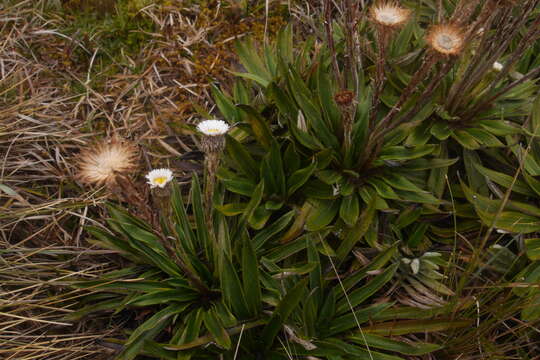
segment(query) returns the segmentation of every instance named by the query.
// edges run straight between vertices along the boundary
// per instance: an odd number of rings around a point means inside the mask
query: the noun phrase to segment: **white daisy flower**
[[[503,69],[504,65],[502,63],[498,62],[494,62],[492,67],[494,68],[492,69],[496,71],[499,72]]]
[[[171,181],[173,177],[173,172],[169,169],[162,168],[158,169],[155,169],[149,172],[146,176],[148,183],[152,189],[153,188],[157,187],[164,188],[167,183]]]
[[[225,121],[221,120],[204,120],[197,125],[197,130],[205,135],[210,136],[216,136],[223,135],[229,131],[229,125]]]

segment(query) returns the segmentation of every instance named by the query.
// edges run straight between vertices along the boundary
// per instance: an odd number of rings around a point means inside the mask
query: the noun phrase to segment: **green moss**
[[[140,10],[151,2],[150,0],[100,0],[91,2],[86,0],[73,0],[64,6],[63,12],[66,17],[64,32],[82,40],[83,45],[91,49],[99,49],[96,59],[104,65],[111,63],[123,63],[123,55],[134,57],[139,53],[142,47],[150,38],[149,33],[155,31],[155,24],[148,18],[141,14]]]

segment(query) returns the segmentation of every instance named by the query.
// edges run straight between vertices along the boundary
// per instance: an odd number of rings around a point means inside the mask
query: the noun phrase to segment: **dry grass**
[[[80,27],[81,9],[62,9],[61,1],[5,1],[0,6],[0,320],[0,359],[110,359],[111,352],[98,344],[100,339],[118,330],[104,319],[75,323],[63,320],[72,311],[76,300],[84,293],[66,288],[69,281],[83,277],[88,279],[115,266],[116,258],[106,252],[93,249],[86,241],[82,227],[91,222],[88,215],[99,212],[106,195],[101,189],[84,189],[74,180],[76,155],[81,149],[101,138],[115,135],[134,141],[142,151],[145,167],[163,165],[190,150],[192,142],[183,125],[197,118],[193,103],[210,110],[209,84],[214,81],[227,81],[232,75],[225,69],[237,66],[232,51],[234,38],[250,34],[261,40],[264,33],[264,10],[259,17],[239,17],[236,13],[214,1],[204,2],[182,8],[165,4],[170,2],[151,2],[131,15],[153,31],[140,30],[147,41],[136,44],[135,49],[110,53],[111,39],[103,33],[115,31],[114,25],[103,20],[115,14],[98,15],[94,20],[102,28]],[[278,16],[269,19],[269,31],[273,31],[284,21]],[[129,29],[128,35],[138,31]]]

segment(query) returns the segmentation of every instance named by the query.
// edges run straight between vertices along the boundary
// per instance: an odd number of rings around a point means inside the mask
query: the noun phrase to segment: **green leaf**
[[[353,248],[357,242],[361,240],[368,230],[370,226],[373,221],[376,211],[376,197],[373,197],[364,210],[363,210],[359,220],[356,224],[352,229],[346,229],[345,232],[342,243],[341,243],[336,252],[337,255],[340,260],[344,260]]]
[[[425,355],[439,350],[443,348],[441,345],[419,342],[409,343],[390,339],[386,337],[379,336],[372,334],[366,334],[360,335],[349,336],[348,339],[363,346],[367,343],[370,348],[376,348],[408,355]]]
[[[155,314],[138,327],[133,332],[127,341],[123,350],[118,359],[127,360],[132,360],[139,354],[146,340],[151,340],[161,332],[169,323],[172,316],[183,311],[186,305],[173,304],[168,306]]]
[[[405,210],[401,211],[396,221],[395,220],[395,225],[397,229],[401,229],[411,224],[417,220],[420,216],[422,212],[422,207],[415,205],[414,205],[407,207]]]
[[[525,245],[527,257],[531,260],[540,260],[540,238],[528,238],[530,239],[525,239]]]
[[[253,229],[258,230],[262,229],[266,224],[266,223],[272,214],[272,212],[264,207],[265,206],[260,206],[255,209],[255,210],[251,216],[248,220],[249,225],[253,228]]]
[[[308,128],[312,128],[320,142],[330,148],[338,149],[339,145],[338,141],[332,130],[330,123],[323,118],[321,110],[315,103],[313,100],[313,95],[301,78],[293,68],[290,68],[288,74],[288,84],[292,94],[305,117],[308,124]]]
[[[521,312],[521,316],[522,320],[529,322],[534,322],[540,320],[540,291],[533,292],[533,294]]]
[[[440,318],[442,319],[426,320],[407,320],[386,322],[364,327],[363,328],[364,334],[373,334],[385,336],[393,336],[417,333],[422,333],[434,332],[467,327],[472,324],[472,320],[467,320],[463,319],[457,320]]]
[[[259,167],[251,155],[246,149],[246,147],[231,136],[227,135],[226,145],[226,149],[229,155],[236,165],[238,169],[252,181],[256,181],[258,178]]]
[[[477,122],[482,128],[497,136],[505,136],[509,135],[518,134],[523,131],[517,126],[508,121],[500,120],[481,120]]]
[[[352,329],[358,328],[358,324],[361,324],[369,320],[374,316],[384,310],[392,306],[392,303],[383,303],[374,305],[355,311],[350,311],[344,315],[335,318],[330,323],[324,324],[325,327],[322,331],[326,337],[338,335],[339,334]]]
[[[195,254],[195,244],[196,238],[191,226],[188,216],[185,209],[181,191],[177,183],[173,182],[172,190],[171,203],[173,210],[175,221],[177,225],[177,234],[179,239],[179,243],[182,247],[184,252]]]
[[[127,302],[127,305],[138,306],[147,306],[174,302],[181,303],[186,303],[187,301],[186,307],[190,305],[193,300],[199,298],[199,294],[193,292],[189,292],[184,289],[176,289],[172,290],[162,290],[141,295],[133,298]]]
[[[265,157],[262,164],[260,178],[264,179],[266,192],[273,195],[278,195],[280,198],[286,195],[286,182],[283,163],[281,156],[280,147],[276,141],[272,142],[270,150]]]
[[[502,147],[505,145],[493,135],[487,131],[482,129],[474,128],[470,128],[465,130],[463,130],[474,138],[478,143],[480,145],[484,147]]]
[[[346,297],[339,301],[337,305],[337,314],[342,314],[346,312],[360,304],[366,300],[370,297],[392,279],[397,269],[399,264],[396,263],[390,266],[386,269],[380,274],[375,277],[365,285],[356,290],[352,291],[348,296],[348,301]]]
[[[237,110],[231,100],[219,89],[213,85],[211,87],[212,94],[218,108],[225,119],[230,123],[234,123],[240,121],[239,115]]]
[[[480,148],[481,146],[475,138],[467,132],[463,130],[458,130],[453,133],[452,137],[460,144],[465,148],[469,150],[476,150]]]
[[[294,59],[294,52],[292,24],[286,24],[288,25],[281,29],[280,30],[277,35],[276,47],[277,53],[278,58],[282,60],[285,64],[291,63]]]
[[[188,343],[193,341],[198,338],[203,320],[204,308],[199,308],[192,311],[184,318],[185,326],[178,340],[173,343],[178,345]]]
[[[454,159],[417,159],[407,162],[404,166],[407,170],[416,171],[426,170],[430,170],[436,168],[447,167],[452,165],[456,163],[460,158],[456,158]]]
[[[340,209],[340,216],[347,225],[352,226],[357,222],[359,214],[359,203],[357,194],[355,193],[350,195],[342,198]]]
[[[336,201],[330,200],[311,200],[313,207],[311,210],[306,222],[306,229],[309,231],[317,231],[322,229],[328,225],[334,218],[338,212],[340,207],[340,203]]]
[[[239,318],[249,318],[249,310],[248,310],[242,286],[236,270],[231,261],[226,254],[222,253],[221,256],[221,265],[219,273],[222,293],[226,304],[230,307]]]
[[[513,211],[503,211],[497,216],[494,214],[483,211],[477,208],[476,211],[479,216],[487,226],[492,226],[498,229],[514,233],[528,234],[540,231],[540,218]]]
[[[247,306],[252,316],[256,316],[260,311],[262,307],[261,296],[261,291],[259,277],[259,273],[258,260],[252,243],[248,237],[244,235],[244,239],[242,251],[242,276],[244,292],[246,299]]]
[[[94,226],[86,226],[84,229],[93,236],[99,240],[91,242],[98,242],[102,247],[121,252],[123,256],[125,256],[135,261],[139,262],[144,261],[133,247],[130,246],[129,243],[102,229]]]
[[[211,250],[214,244],[212,239],[210,239],[209,230],[206,223],[206,219],[204,210],[200,184],[199,181],[198,176],[193,176],[192,184],[191,189],[191,202],[193,210],[193,215],[197,229],[196,235],[200,246],[205,249],[207,258],[211,258]]]
[[[407,241],[407,245],[411,248],[416,248],[422,244],[422,240],[424,239],[425,235],[426,232],[429,227],[429,223],[420,223],[415,225],[412,234],[408,237]]]
[[[396,189],[413,192],[428,193],[427,191],[422,189],[410,181],[403,175],[398,173],[392,174],[385,174],[383,178],[382,178],[387,184]]]
[[[519,179],[513,180],[514,177],[509,175],[485,168],[479,164],[475,163],[474,165],[478,172],[487,178],[496,183],[509,189],[511,185],[513,191],[526,195],[534,195],[534,193],[526,183]]]
[[[286,227],[296,215],[296,211],[292,210],[282,216],[272,224],[259,231],[252,240],[255,251],[256,250],[260,249],[265,243],[280,232],[286,228]]]
[[[222,325],[216,314],[215,309],[210,309],[203,314],[203,321],[205,326],[208,330],[215,340],[217,344],[226,349],[228,349],[232,346],[231,340],[227,332]]]
[[[220,205],[216,205],[215,208],[220,212],[226,216],[235,216],[243,213],[244,212],[247,205],[246,203],[229,203],[231,204]]]
[[[368,183],[373,186],[379,196],[385,199],[399,199],[399,197],[390,186],[385,183],[385,182],[378,178],[371,178],[367,180]]]
[[[257,74],[257,77],[261,78],[268,82],[272,80],[271,75],[260,57],[255,47],[252,39],[248,39],[250,40],[236,41],[235,44],[236,52],[240,60],[243,65],[252,75]]]
[[[452,131],[448,125],[448,122],[444,121],[438,121],[431,127],[430,131],[433,136],[435,136],[438,140],[443,141],[447,139],[452,133]]]
[[[269,125],[266,121],[255,109],[248,105],[243,105],[241,104],[237,106],[241,110],[246,114],[246,120],[250,125],[255,137],[259,142],[262,145],[267,149],[270,149],[271,143],[272,145],[273,137]]]
[[[296,171],[288,178],[287,183],[287,196],[291,196],[293,194],[301,187],[306,183],[313,173],[317,166],[317,162],[313,162],[305,168]]]
[[[256,187],[254,191],[251,196],[252,196],[241,218],[241,221],[246,221],[251,218],[251,217],[257,208],[260,204],[262,200],[264,191],[264,184],[265,183],[261,182]]]
[[[274,311],[269,322],[263,330],[261,337],[266,350],[270,349],[276,336],[281,329],[283,324],[288,318],[292,312],[299,304],[306,292],[306,286],[310,278],[305,278],[300,281],[291,289],[287,293],[281,300]]]
[[[232,178],[223,178],[219,177],[226,189],[234,193],[240,194],[246,196],[251,196],[255,190],[256,184],[250,180],[244,179],[238,177]]]
[[[378,159],[382,160],[401,161],[416,159],[432,153],[436,149],[436,145],[426,144],[428,145],[418,146],[413,148],[409,148],[401,146],[390,146],[383,148]]]
[[[330,69],[325,68],[323,64],[320,64],[317,69],[317,93],[320,106],[325,116],[334,127],[338,125],[339,121],[341,120],[341,116],[339,110],[334,102],[334,98],[335,90],[333,86],[330,77],[331,71],[327,71]]]

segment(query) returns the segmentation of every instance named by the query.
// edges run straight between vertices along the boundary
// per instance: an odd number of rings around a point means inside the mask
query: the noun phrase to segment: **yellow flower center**
[[[207,129],[208,134],[209,133],[214,133],[212,134],[219,133],[219,129],[215,128],[211,128]]]
[[[166,183],[167,179],[166,177],[158,177],[154,179],[154,183],[159,184],[157,185],[161,185],[165,183]]]

